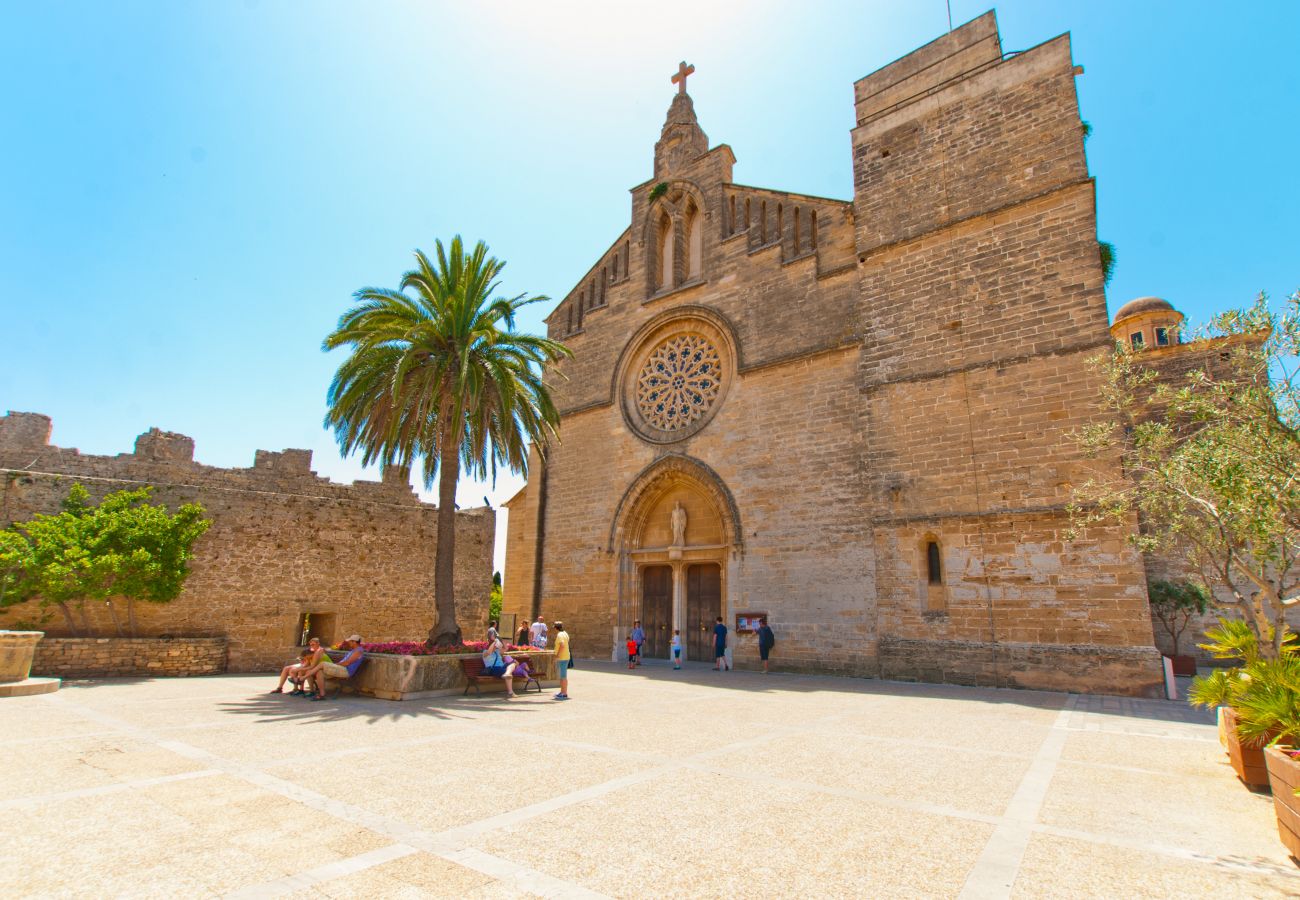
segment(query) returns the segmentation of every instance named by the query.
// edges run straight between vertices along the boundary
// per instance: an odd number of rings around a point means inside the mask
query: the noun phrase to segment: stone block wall
[[[218,674],[227,670],[227,641],[221,637],[192,638],[61,638],[47,636],[37,645],[31,673],[36,676],[71,678],[138,676],[180,677]]]
[[[152,485],[155,500],[173,508],[191,500],[203,504],[213,525],[196,544],[191,574],[180,597],[167,605],[135,604],[140,636],[221,636],[228,641],[230,671],[254,671],[279,667],[295,655],[303,615],[308,613],[326,641],[334,643],[357,631],[368,641],[424,639],[435,618],[433,568],[438,535],[436,506],[419,501],[404,470],[385,471],[382,482],[333,483],[312,473],[309,450],[258,451],[253,468],[222,469],[194,462],[192,438],[154,430],[141,436],[134,453],[100,457],[48,444],[50,419],[36,414],[12,413],[0,419],[0,527],[57,509],[73,483],[83,483],[95,500],[114,490]],[[464,633],[475,635],[484,631],[491,587],[495,513],[485,508],[457,512],[456,571],[457,619]],[[116,633],[109,612],[101,603],[85,609],[95,635]],[[36,621],[39,611],[24,605],[8,609],[2,622]],[[42,628],[52,636],[74,636],[58,611]],[[125,625],[125,611],[119,602],[117,612]]]
[[[888,679],[1012,688],[1104,693],[1153,698],[1164,697],[1162,667],[1159,654],[1152,646],[1115,647],[1082,645],[1056,646],[1010,642],[992,644],[987,642],[916,640],[887,637],[880,642],[880,675]]]

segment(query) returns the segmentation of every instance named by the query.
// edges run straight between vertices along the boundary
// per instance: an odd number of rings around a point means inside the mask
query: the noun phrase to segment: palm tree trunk
[[[128,625],[131,638],[137,637],[137,624],[135,614],[133,598],[128,596],[127,601],[127,609]]]
[[[458,446],[450,446],[452,441],[444,441],[439,466],[439,494],[437,543],[435,559],[435,599],[437,614],[437,622],[430,631],[428,642],[431,646],[457,644],[462,641],[461,632],[456,620],[454,589],[455,535],[456,519],[455,493],[459,475],[460,462]]]

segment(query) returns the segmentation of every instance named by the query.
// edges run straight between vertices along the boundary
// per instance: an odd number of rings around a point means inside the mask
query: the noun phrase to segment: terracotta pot
[[[1253,790],[1262,790],[1269,787],[1269,777],[1263,749],[1275,735],[1271,733],[1249,744],[1243,743],[1237,733],[1238,718],[1235,710],[1230,707],[1224,707],[1223,712],[1224,735],[1226,739],[1229,758],[1235,772],[1242,781]]]
[[[1300,763],[1275,747],[1265,749],[1266,764],[1271,786],[1280,839],[1293,858],[1300,859],[1300,799],[1294,793],[1300,786]]]
[[[1192,655],[1174,655],[1168,657],[1171,661],[1174,674],[1177,676],[1195,676],[1197,673],[1197,666],[1196,657]]]
[[[25,681],[29,676],[35,648],[45,633],[38,631],[16,631],[0,630],[0,683],[19,682]]]

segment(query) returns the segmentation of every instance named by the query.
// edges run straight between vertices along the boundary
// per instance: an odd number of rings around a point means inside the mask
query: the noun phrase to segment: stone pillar
[[[0,630],[0,697],[29,695],[56,691],[62,682],[57,678],[30,678],[29,675],[36,645],[45,635],[41,631],[16,631]]]
[[[672,629],[683,629],[686,616],[686,579],[685,575],[686,567],[680,563],[674,563],[673,569]]]

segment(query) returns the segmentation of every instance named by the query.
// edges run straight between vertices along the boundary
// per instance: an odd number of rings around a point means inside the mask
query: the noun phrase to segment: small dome
[[[1116,312],[1113,321],[1117,322],[1130,317],[1144,313],[1169,311],[1176,314],[1176,310],[1166,300],[1152,296],[1137,298],[1126,303]]]

